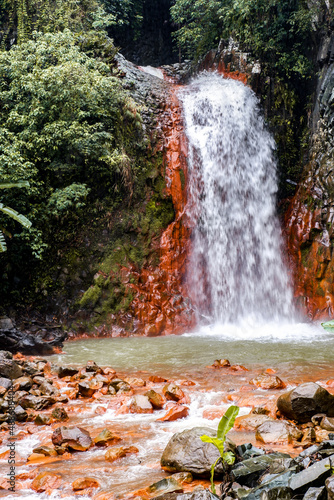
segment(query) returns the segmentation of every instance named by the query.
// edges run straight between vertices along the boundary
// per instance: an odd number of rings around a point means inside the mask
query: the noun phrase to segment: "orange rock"
[[[230,368],[232,371],[250,371],[242,365],[234,365],[230,366]]]
[[[158,409],[162,409],[166,401],[164,397],[163,396],[152,389],[144,394],[147,396],[153,408]]]
[[[225,412],[223,409],[219,408],[214,408],[210,409],[207,409],[203,411],[203,418],[210,420],[213,420],[217,418],[221,418],[223,416]]]
[[[181,400],[185,395],[183,392],[177,385],[173,384],[168,384],[163,388],[163,392],[166,398],[166,399],[170,400],[177,401]]]
[[[89,488],[96,488],[100,487],[100,486],[99,482],[95,479],[93,478],[86,477],[82,478],[79,478],[72,483],[72,488],[74,491],[78,491],[83,490]]]
[[[128,447],[117,447],[109,449],[105,454],[105,459],[110,462],[113,462],[118,459],[124,457],[128,454],[134,453],[138,453],[139,451],[136,447],[132,446]]]
[[[104,429],[104,430],[100,432],[96,438],[94,439],[94,443],[98,446],[109,446],[121,440],[122,439],[118,436],[114,434],[108,429]]]
[[[179,383],[177,384],[184,386],[195,386],[196,384],[196,383],[190,380],[182,380],[177,382]]]
[[[98,406],[95,410],[95,412],[94,413],[98,415],[102,415],[102,414],[106,413],[107,409],[106,408],[102,406]]]
[[[31,488],[35,491],[39,493],[39,492],[43,492],[50,489],[53,490],[58,488],[61,484],[61,476],[57,474],[48,472],[43,472],[39,474],[38,474],[31,484]]]
[[[183,418],[187,417],[189,414],[189,408],[185,406],[174,405],[164,416],[156,420],[157,421],[172,421]]]
[[[330,387],[334,387],[334,379],[331,379],[327,381],[326,384],[326,385]]]
[[[265,373],[267,373],[271,375],[274,375],[276,372],[276,370],[269,368],[268,367],[265,371]]]
[[[7,490],[11,487],[7,479],[0,479],[0,490]]]
[[[149,377],[149,381],[150,381],[154,383],[163,383],[167,382],[167,380],[159,376],[151,376]]]
[[[258,376],[250,381],[250,384],[252,384],[262,389],[268,390],[273,389],[282,389],[286,387],[286,385],[279,377],[270,375],[266,373],[263,373]]]

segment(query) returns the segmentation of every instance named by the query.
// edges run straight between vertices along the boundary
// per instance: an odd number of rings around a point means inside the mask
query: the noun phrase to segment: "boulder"
[[[63,366],[65,367],[60,366],[58,369],[58,376],[59,378],[63,378],[69,376],[73,376],[77,374],[79,370],[73,367],[67,366]]]
[[[22,370],[18,364],[12,359],[12,355],[10,352],[6,351],[0,351],[0,376],[9,379],[16,379],[22,376],[23,376],[23,374]]]
[[[250,381],[251,384],[255,385],[255,386],[265,390],[276,389],[283,389],[287,386],[286,385],[279,377],[266,373],[262,373],[255,378]]]
[[[325,417],[321,420],[320,427],[328,431],[334,431],[334,418],[326,417]]]
[[[261,442],[266,443],[288,443],[292,442],[292,438],[289,426],[287,422],[276,420],[271,420],[263,423],[257,427],[256,432],[256,439]]]
[[[280,396],[277,401],[277,407],[281,414],[290,419],[303,423],[311,421],[312,416],[318,413],[324,413],[330,417],[334,417],[334,397],[325,389],[315,383],[311,382],[309,383],[301,384],[294,389]]]
[[[166,383],[167,381],[168,380],[164,378],[159,376],[154,376],[154,375],[149,377],[149,381],[150,381],[154,383]]]
[[[331,477],[327,479],[325,483],[327,492],[327,499],[330,500],[334,500],[334,476],[331,476]]]
[[[318,485],[319,481],[323,483],[323,482],[330,474],[330,466],[334,459],[334,455],[333,455],[315,463],[304,470],[292,476],[289,482],[289,486],[293,491],[295,493],[306,491],[310,486]]]
[[[130,413],[153,413],[153,408],[147,396],[143,395],[136,395],[130,400],[129,405],[129,409]]]
[[[275,474],[279,474],[289,468],[292,462],[292,458],[286,453],[275,452],[267,455],[262,455],[251,458],[238,463],[233,466],[230,475],[232,481],[236,481],[241,485],[251,487],[255,487],[259,479],[264,473]]]
[[[78,427],[68,427],[62,426],[57,428],[52,435],[52,443],[56,446],[61,446],[65,444],[71,449],[77,451],[85,451],[90,448],[92,444],[92,440],[88,431],[82,428]]]
[[[152,389],[145,393],[145,396],[147,396],[153,408],[158,409],[162,409],[166,401],[164,397],[163,396]]]
[[[41,410],[46,408],[50,406],[56,402],[56,401],[53,396],[40,396],[28,395],[20,399],[20,405],[25,409],[30,408],[36,410]]]
[[[27,420],[28,419],[28,415],[26,411],[19,405],[17,405],[14,410],[15,420],[19,422],[23,422]]]
[[[68,420],[69,418],[69,417],[65,409],[61,407],[57,407],[53,409],[51,415],[54,420],[59,422]]]
[[[190,472],[195,476],[210,476],[211,465],[215,462],[220,455],[218,450],[212,443],[203,443],[199,437],[205,434],[214,437],[216,436],[216,431],[210,428],[204,427],[195,427],[173,435],[166,447],[161,458],[161,465],[163,469],[172,472]],[[228,438],[225,443],[226,450],[234,448],[234,445]],[[218,463],[215,470],[217,474],[223,472],[222,464]]]
[[[176,401],[176,402],[184,398],[184,396],[185,396],[183,392],[177,385],[173,384],[168,384],[164,386],[163,390],[164,396],[165,394],[166,399]]]
[[[242,428],[247,429],[254,430],[258,427],[265,422],[270,421],[274,421],[274,419],[273,419],[267,415],[263,414],[252,414],[252,413],[247,415],[241,416],[236,418],[235,423],[235,428]]]
[[[132,446],[128,447],[115,447],[108,450],[105,454],[105,459],[110,462],[113,462],[118,459],[124,457],[128,454],[134,453],[138,453],[139,451],[136,447]]]
[[[153,484],[147,488],[148,493],[152,493],[159,492],[166,494],[164,493],[169,493],[173,492],[178,493],[183,493],[183,489],[180,483],[175,479],[171,476],[166,478],[165,478]]]
[[[42,472],[36,476],[31,485],[31,488],[38,493],[39,493],[43,492],[47,490],[52,490],[56,489],[60,486],[61,482],[61,476],[57,474],[48,472]]]
[[[93,478],[86,477],[82,478],[79,478],[72,483],[72,489],[75,491],[79,491],[83,490],[87,488],[96,488],[100,487],[100,486],[99,482],[95,479]]]
[[[13,390],[16,391],[22,390],[26,391],[29,391],[31,388],[33,384],[33,380],[29,377],[27,376],[23,376],[16,379],[13,385]]]
[[[189,414],[189,409],[187,406],[179,405],[175,404],[170,408],[164,416],[156,420],[157,421],[163,421],[161,422],[168,421],[175,421],[175,420],[187,417]]]
[[[84,397],[92,397],[94,393],[103,387],[103,382],[96,380],[94,378],[90,381],[84,381],[80,382],[78,386],[79,390],[79,394]]]
[[[51,456],[57,456],[57,452],[52,448],[47,446],[40,446],[33,449],[33,453],[38,454],[40,454],[48,457]]]
[[[118,436],[114,434],[109,430],[108,429],[104,429],[104,430],[100,432],[96,438],[94,439],[94,443],[98,446],[106,446],[114,444],[122,439]]]

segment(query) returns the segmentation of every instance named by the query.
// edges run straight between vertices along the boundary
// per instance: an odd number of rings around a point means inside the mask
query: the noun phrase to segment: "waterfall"
[[[287,271],[282,258],[282,240],[280,227],[275,211],[275,197],[277,190],[276,164],[274,155],[275,143],[265,125],[259,109],[258,101],[253,91],[240,82],[222,77],[214,73],[204,73],[180,93],[188,142],[188,168],[189,200],[187,209],[193,228],[191,249],[187,271],[187,283],[191,296],[200,316],[206,316],[213,322],[234,323],[248,319],[262,323],[269,320],[289,319],[293,315],[292,292]]]

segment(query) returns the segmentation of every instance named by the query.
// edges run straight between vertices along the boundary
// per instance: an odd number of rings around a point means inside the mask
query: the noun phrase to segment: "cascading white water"
[[[192,297],[200,315],[207,316],[214,322],[234,323],[247,319],[259,322],[289,318],[293,315],[292,294],[288,276],[281,255],[281,232],[275,212],[275,196],[277,189],[276,166],[274,155],[275,143],[267,129],[259,110],[258,101],[252,90],[240,82],[224,78],[217,74],[204,73],[185,89],[181,91],[180,97],[183,104],[186,133],[189,145],[188,167],[189,189],[188,215],[193,221],[192,249],[187,274],[187,280]]]

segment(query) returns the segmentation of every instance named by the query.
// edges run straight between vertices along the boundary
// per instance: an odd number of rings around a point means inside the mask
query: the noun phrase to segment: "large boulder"
[[[163,469],[172,472],[190,472],[196,476],[209,476],[211,466],[217,459],[220,455],[218,450],[212,443],[203,443],[199,437],[205,434],[212,437],[216,436],[216,431],[210,428],[204,427],[195,427],[173,435],[166,447],[161,458],[161,465]],[[234,448],[234,444],[227,439],[225,445],[226,450]],[[218,463],[214,472],[218,474],[223,472],[222,464]]]
[[[256,439],[261,442],[266,443],[292,443],[292,437],[289,426],[287,422],[275,420],[271,421],[270,420],[263,423],[257,427],[256,432]]]
[[[10,352],[6,351],[0,351],[0,376],[9,379],[16,379],[22,376],[24,374],[23,373],[19,365],[12,359],[12,355]]]
[[[297,422],[304,423],[311,421],[312,416],[318,413],[324,413],[330,417],[334,417],[334,397],[328,391],[317,384],[312,382],[299,385],[299,386],[294,389],[280,396],[277,401],[277,407],[281,414],[282,414],[289,419],[296,420]]]

